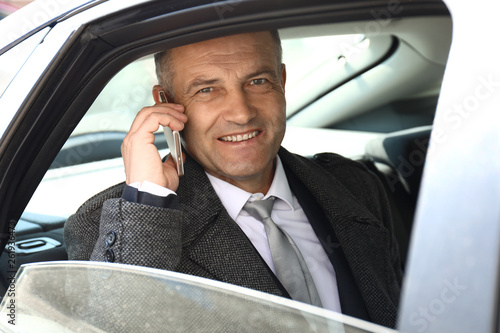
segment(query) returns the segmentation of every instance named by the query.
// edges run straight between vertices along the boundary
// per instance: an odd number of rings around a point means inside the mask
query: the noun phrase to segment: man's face
[[[186,149],[205,169],[209,173],[251,192],[260,191],[266,192],[270,185],[274,172],[273,162],[282,141],[285,132],[286,114],[284,88],[286,74],[284,68],[280,70],[270,32],[259,32],[225,37],[189,45],[173,49],[170,57],[173,76],[172,82],[175,95],[175,103],[184,105],[188,119],[183,134]]]

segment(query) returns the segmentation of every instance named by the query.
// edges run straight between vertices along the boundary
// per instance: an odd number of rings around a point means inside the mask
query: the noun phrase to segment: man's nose
[[[256,116],[256,111],[254,107],[251,103],[250,99],[243,89],[234,89],[227,93],[224,109],[223,116],[224,120],[238,124],[243,125],[248,123],[252,119]]]

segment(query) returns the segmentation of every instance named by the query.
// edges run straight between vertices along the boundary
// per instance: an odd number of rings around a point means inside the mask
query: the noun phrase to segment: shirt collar
[[[270,189],[266,195],[259,193],[253,194],[245,191],[225,181],[206,173],[215,191],[219,197],[222,203],[233,220],[237,217],[245,204],[250,198],[261,199],[266,199],[272,196],[283,200],[290,209],[293,210],[293,196],[280,158],[277,155],[276,160],[276,170]]]
[[[272,196],[282,200],[289,206],[292,211],[293,209],[293,197],[286,175],[281,161],[278,155],[277,157],[276,170],[273,181],[270,188],[268,192],[263,199],[266,199]]]

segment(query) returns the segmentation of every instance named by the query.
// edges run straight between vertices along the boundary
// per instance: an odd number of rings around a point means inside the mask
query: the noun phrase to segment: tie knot
[[[258,220],[262,221],[265,219],[270,217],[274,202],[274,197],[272,197],[265,200],[258,200],[251,202],[247,202],[244,207],[245,210],[253,217]]]

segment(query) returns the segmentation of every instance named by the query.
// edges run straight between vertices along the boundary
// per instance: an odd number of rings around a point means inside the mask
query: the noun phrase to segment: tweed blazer
[[[88,260],[105,261],[107,249],[112,249],[115,262],[144,266],[175,271],[213,279],[285,297],[289,296],[238,225],[231,219],[214,190],[203,169],[195,160],[187,156],[185,163],[185,176],[181,178],[178,190],[179,209],[170,209],[129,202],[121,198],[124,184],[118,184],[94,196],[81,206],[77,212],[68,219],[65,226],[65,241],[69,260]],[[361,164],[334,154],[320,154],[311,159],[292,154],[281,147],[279,154],[288,176],[294,177],[317,203],[326,217],[322,222],[334,231],[338,243],[321,242],[326,252],[331,252],[337,247],[341,248],[366,308],[370,321],[391,327],[395,325],[402,273],[397,242],[394,238],[390,212],[382,185],[376,177]],[[105,239],[113,232],[112,246]]]

